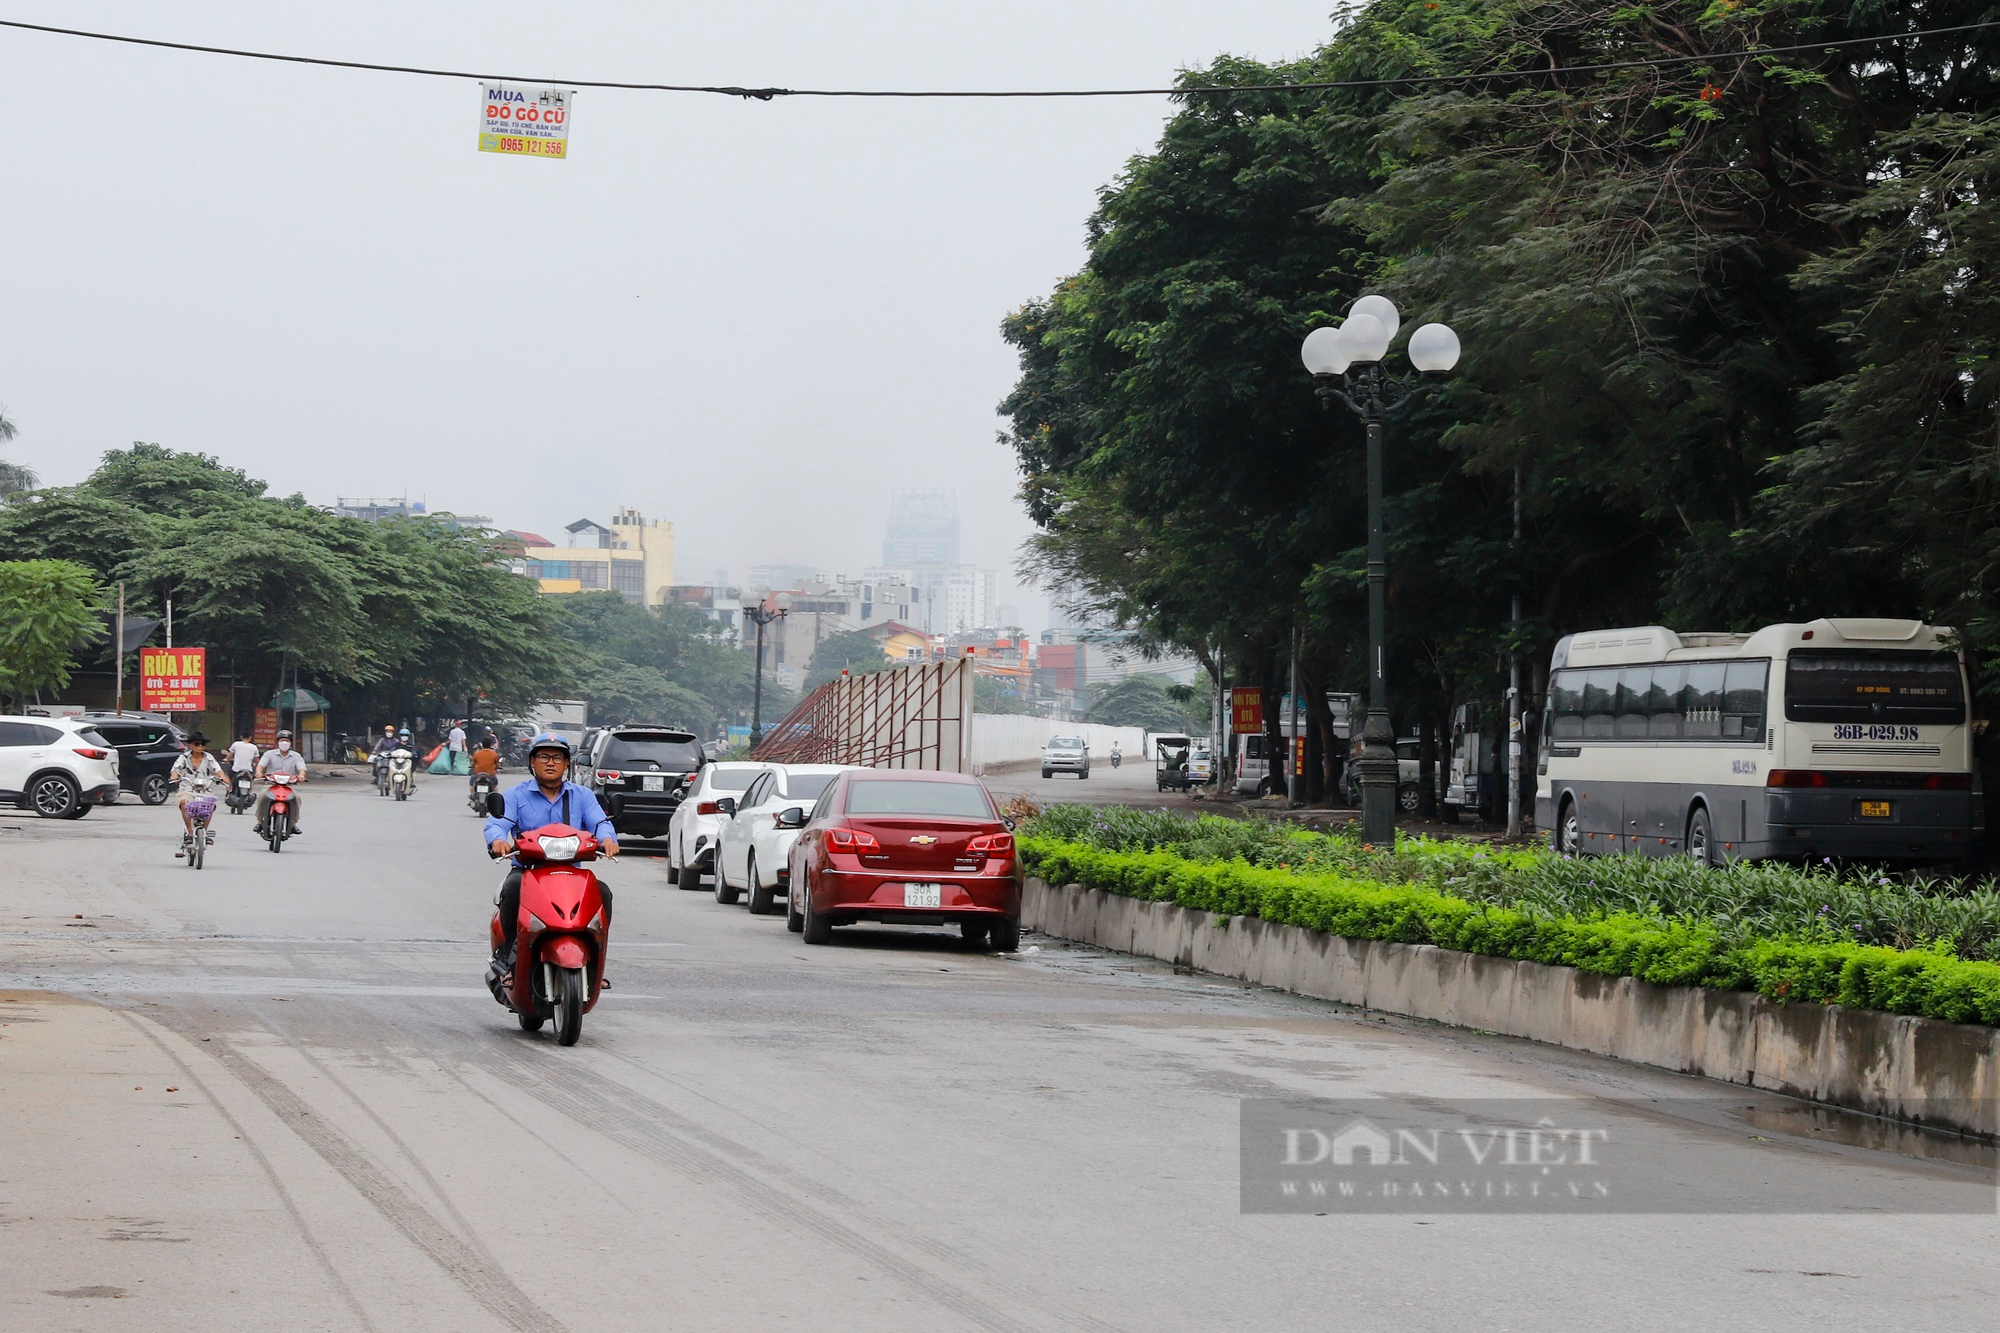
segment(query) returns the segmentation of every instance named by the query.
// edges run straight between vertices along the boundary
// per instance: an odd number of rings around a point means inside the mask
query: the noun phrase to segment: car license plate
[[[907,883],[904,887],[904,906],[909,907],[936,908],[941,906],[941,885],[936,883]]]
[[[1862,800],[1860,804],[1860,815],[1865,818],[1889,818],[1892,814],[1892,803],[1888,801],[1880,801]]]
[[[646,791],[663,791],[665,779],[663,775],[642,776],[642,788]]]

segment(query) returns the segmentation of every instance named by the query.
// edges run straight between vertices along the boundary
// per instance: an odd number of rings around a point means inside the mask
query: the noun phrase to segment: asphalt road
[[[1991,1328],[2000,1297],[1991,1176],[1831,1142],[1783,1101],[1514,1041],[1377,1017],[1032,937],[1015,957],[977,956],[938,932],[855,929],[809,950],[781,924],[667,886],[660,861],[630,855],[615,867],[614,983],[572,1050],[520,1033],[479,984],[493,871],[456,783],[438,780],[400,806],[349,783],[308,787],[307,834],[273,857],[228,816],[206,870],[178,868],[172,810],[121,806],[69,824],[0,813],[0,1329],[66,1329],[1112,1329]],[[1240,1098],[1372,1096],[1432,1108],[1462,1097],[1552,1097],[1616,1127],[1645,1189],[1697,1200],[1701,1214],[1245,1216],[1237,1199]],[[1737,1113],[1683,1113],[1667,1099],[1718,1093]]]

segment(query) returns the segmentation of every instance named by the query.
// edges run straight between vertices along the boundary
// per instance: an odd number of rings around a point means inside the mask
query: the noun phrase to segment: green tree
[[[1173,696],[1171,683],[1157,676],[1133,675],[1094,688],[1082,719],[1088,722],[1124,727],[1138,727],[1157,732],[1175,732],[1186,726],[1188,721],[1182,702]]]
[[[726,626],[674,602],[653,609],[637,605],[612,592],[567,594],[550,600],[563,620],[561,637],[577,655],[576,670],[595,717],[682,723],[706,732],[747,712],[751,704],[753,667]],[[791,697],[766,681],[765,704],[767,719],[791,707]]]
[[[0,689],[20,700],[40,690],[59,690],[67,685],[79,648],[103,636],[100,591],[89,569],[61,560],[0,561]]]
[[[34,489],[39,483],[39,479],[33,471],[19,464],[0,460],[0,498]],[[18,432],[15,423],[7,416],[5,406],[0,404],[0,443],[9,442],[16,438]]]
[[[888,669],[892,664],[886,655],[881,641],[865,631],[842,631],[822,639],[815,650],[805,687],[808,691],[836,678],[843,672],[860,674]]]

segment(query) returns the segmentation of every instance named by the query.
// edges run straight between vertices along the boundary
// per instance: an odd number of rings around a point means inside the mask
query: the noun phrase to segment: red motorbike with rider
[[[619,851],[615,829],[590,790],[566,780],[571,756],[569,742],[557,732],[539,734],[529,747],[530,780],[490,797],[484,837],[492,857],[513,857],[513,866],[495,898],[496,910],[489,927],[494,956],[485,979],[496,1000],[515,1014],[523,1031],[536,1031],[553,1018],[558,1044],[573,1045],[580,1035],[582,1015],[594,1008],[605,987],[604,970],[613,894],[588,866],[601,856],[615,857]]]

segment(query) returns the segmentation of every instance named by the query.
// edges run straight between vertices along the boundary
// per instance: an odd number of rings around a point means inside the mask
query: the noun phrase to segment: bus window
[[[1550,685],[1548,711],[1549,715],[1548,740],[1573,740],[1583,737],[1582,673],[1577,671],[1559,671],[1554,674]]]
[[[1769,663],[1762,661],[1728,663],[1724,685],[1722,716],[1722,736],[1726,739],[1741,738],[1762,739],[1764,727],[1765,699]]]
[[[1583,672],[1582,699],[1583,722],[1582,735],[1586,738],[1611,738],[1614,734],[1614,700],[1618,671],[1614,669],[1596,669]]]
[[[1693,739],[1714,738],[1721,736],[1721,720],[1726,664],[1719,662],[1690,663],[1687,669],[1687,683],[1683,693],[1683,736]]]
[[[1614,707],[1616,735],[1622,739],[1644,739],[1647,734],[1647,702],[1651,687],[1653,668],[1645,666],[1625,667],[1618,672]]]
[[[1965,720],[1965,708],[1958,662],[1951,653],[1794,649],[1786,665],[1786,718],[1806,722],[1888,722],[1957,725]]]
[[[1679,739],[1682,735],[1681,696],[1685,686],[1687,667],[1680,665],[1658,665],[1653,668],[1651,686],[1648,696],[1648,714],[1647,737],[1655,739]]]

